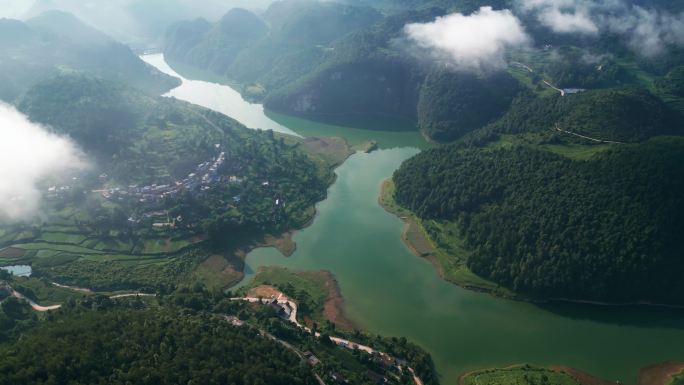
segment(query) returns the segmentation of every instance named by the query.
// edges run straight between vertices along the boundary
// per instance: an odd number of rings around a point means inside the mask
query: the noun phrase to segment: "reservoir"
[[[317,205],[318,214],[311,226],[294,234],[297,251],[288,259],[272,248],[255,249],[246,258],[246,281],[261,266],[276,265],[298,270],[330,270],[336,277],[346,304],[347,315],[361,327],[371,332],[391,336],[403,336],[420,345],[431,353],[443,384],[454,385],[461,373],[472,369],[503,366],[516,363],[557,364],[572,366],[610,380],[634,384],[639,367],[667,360],[684,360],[684,310],[644,307],[609,307],[574,304],[539,305],[503,299],[463,289],[440,279],[429,262],[412,255],[400,238],[403,227],[401,220],[383,210],[377,202],[381,182],[392,175],[402,162],[417,153],[421,143],[418,136],[392,139],[393,133],[355,132],[355,135],[386,135],[385,143],[380,140],[382,149],[369,154],[357,153],[336,170],[338,179],[330,189],[327,199]],[[314,123],[286,117],[266,116],[263,109],[255,109],[255,121],[269,121],[306,136],[315,131]],[[190,82],[186,81],[169,95],[199,104],[202,88],[182,89]],[[231,98],[200,105],[222,111],[229,110],[228,106],[211,107],[235,101]],[[309,125],[306,133],[298,131],[298,125]],[[207,87],[230,87],[208,83]],[[286,127],[273,119],[289,123]],[[147,56],[148,63],[156,63]],[[339,136],[345,131],[338,128]]]
[[[10,266],[0,267],[0,269],[7,271],[18,277],[27,277],[31,276],[32,272],[32,269],[30,265],[14,265]]]

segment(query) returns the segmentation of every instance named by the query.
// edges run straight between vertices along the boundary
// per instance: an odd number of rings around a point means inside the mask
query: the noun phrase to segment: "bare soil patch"
[[[577,380],[583,385],[615,385],[616,383],[611,381],[605,380],[582,371],[578,369],[566,366],[558,366],[554,365],[549,367],[551,369],[558,372],[562,372],[566,373],[571,376]]]
[[[387,179],[382,184],[380,194],[378,200],[380,205],[388,212],[400,218],[405,224],[401,237],[403,241],[412,253],[417,256],[427,259],[434,267],[440,278],[445,279],[444,269],[434,254],[436,251],[415,218],[407,212],[401,211],[388,202],[386,202],[387,189],[392,179]]]
[[[7,247],[7,248],[0,250],[0,258],[4,258],[8,259],[17,258],[23,257],[25,255],[26,251],[23,249],[12,247]]]
[[[346,317],[344,309],[344,299],[341,294],[337,280],[331,272],[327,271],[318,272],[325,277],[325,283],[328,290],[328,295],[325,301],[323,314],[326,319],[332,322],[337,326],[347,330],[351,330],[354,329],[355,325],[350,319]]]
[[[349,146],[345,139],[336,137],[309,137],[302,140],[302,145],[305,152],[322,156],[328,160],[333,165],[338,165],[344,162],[354,151]]]
[[[294,302],[296,302],[274,287],[269,285],[260,285],[249,290],[247,294],[248,297],[274,298],[279,298],[286,300],[291,300]]]
[[[674,375],[681,373],[684,369],[684,362],[669,361],[667,362],[659,363],[645,367],[639,370],[637,378],[637,385],[666,385]]]

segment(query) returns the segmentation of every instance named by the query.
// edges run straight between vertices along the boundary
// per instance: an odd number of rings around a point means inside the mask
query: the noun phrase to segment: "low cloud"
[[[436,58],[454,66],[459,70],[474,71],[489,71],[505,67],[504,53],[505,49],[526,46],[530,40],[518,18],[509,10],[494,10],[490,7],[482,7],[470,15],[456,13],[437,18],[434,22],[407,24],[404,30],[406,35],[411,42],[424,51],[428,52]]]
[[[623,37],[628,46],[638,53],[644,56],[655,56],[664,52],[668,46],[684,46],[684,13],[674,14],[663,11],[632,5],[622,0],[607,0],[603,1],[583,0],[517,0],[516,7],[522,13],[534,15],[540,23],[557,33],[572,33],[596,35],[602,33],[612,33]]]
[[[38,182],[49,176],[57,176],[66,172],[85,168],[86,164],[81,152],[69,139],[50,133],[42,126],[32,123],[22,114],[9,105],[0,103],[0,181],[0,219],[15,221],[29,218],[38,212],[42,195],[38,188]]]

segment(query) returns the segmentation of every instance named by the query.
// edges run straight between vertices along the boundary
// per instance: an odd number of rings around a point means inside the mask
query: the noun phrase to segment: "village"
[[[225,165],[226,157],[225,152],[221,151],[217,156],[206,162],[200,163],[186,178],[176,181],[171,184],[155,184],[143,186],[134,185],[130,185],[126,188],[116,187],[108,189],[96,190],[92,192],[100,193],[106,199],[114,201],[134,200],[140,203],[153,203],[176,196],[182,191],[199,192],[206,191],[214,184],[222,182],[231,183],[241,183],[243,179],[236,176],[221,176],[219,172],[220,168]],[[107,174],[101,174],[100,179],[107,179]]]

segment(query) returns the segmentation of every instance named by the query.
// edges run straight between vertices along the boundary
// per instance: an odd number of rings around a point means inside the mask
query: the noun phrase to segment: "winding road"
[[[246,297],[234,297],[229,299],[232,301],[245,301],[253,303],[258,303],[266,305],[272,303],[274,299],[278,304],[288,306],[291,310],[287,316],[288,321],[293,323],[300,328],[310,333],[319,338],[321,337],[321,333],[312,331],[311,329],[301,324],[297,320],[297,304],[280,293],[278,297],[268,298]],[[367,353],[371,355],[375,355],[384,356],[392,358],[389,354],[373,349],[372,347],[356,343],[352,341],[338,337],[330,336],[329,338],[337,345],[352,350],[359,350]],[[413,377],[415,385],[423,385],[422,381],[416,374],[413,368],[406,367]],[[276,340],[283,344],[288,348],[293,349],[290,345],[285,342],[278,339],[274,336],[267,334],[268,337]],[[324,382],[318,377],[319,384]],[[401,366],[396,366],[401,370]]]
[[[12,296],[20,300],[26,301],[35,311],[44,312],[59,309],[62,305],[60,304],[45,306],[40,305],[34,301],[22,294],[17,291],[8,285]],[[111,299],[139,296],[137,297],[153,297],[157,295],[155,294],[139,293],[126,293],[111,295],[108,297]],[[77,288],[58,284],[53,282],[52,284],[58,287],[91,294],[97,294],[89,289]]]

